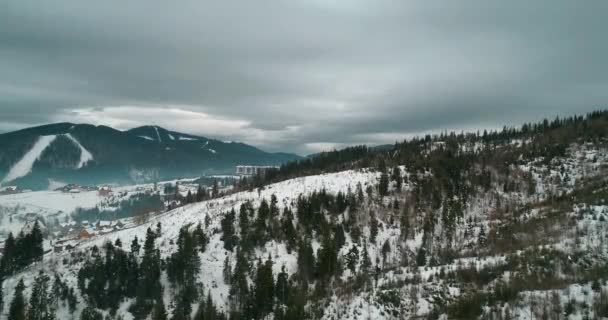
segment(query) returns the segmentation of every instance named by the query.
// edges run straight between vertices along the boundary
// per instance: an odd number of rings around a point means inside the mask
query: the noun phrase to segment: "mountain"
[[[291,160],[299,159],[298,155],[283,153],[268,153],[247,144],[232,142],[228,143],[208,138],[171,131],[155,126],[144,126],[125,131],[121,131],[105,126],[96,126],[84,124],[56,123],[0,134],[0,176],[2,185],[15,184],[23,188],[45,189],[50,179],[66,182],[94,184],[151,181],[157,179],[234,172],[234,166],[241,164],[256,165],[279,165]]]
[[[184,182],[148,195],[143,190],[151,185],[129,186],[117,193],[115,200],[134,210],[117,216],[108,207],[110,200],[62,219],[41,216],[39,225],[28,223],[28,232],[6,239],[1,264],[4,277],[1,292],[4,299],[0,319],[20,309],[32,314],[39,311],[61,319],[99,319],[107,316],[121,319],[430,319],[607,319],[608,311],[608,111],[477,134],[443,134],[399,142],[389,151],[358,147],[328,152],[321,156],[291,163],[255,181],[242,181],[233,188],[215,191],[215,195]],[[51,190],[0,196],[0,214],[8,199],[30,205],[43,202],[43,193],[48,194],[47,202],[59,202]],[[61,198],[85,203],[90,194],[61,194]],[[4,219],[18,220],[15,207],[5,209]],[[143,206],[132,196],[145,194]],[[149,200],[162,200],[151,210]]]

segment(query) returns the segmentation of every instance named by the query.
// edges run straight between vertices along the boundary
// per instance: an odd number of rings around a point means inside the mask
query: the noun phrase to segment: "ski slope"
[[[72,135],[68,133],[68,134],[64,135],[69,139],[77,146],[78,146],[81,152],[80,158],[79,162],[77,166],[78,169],[82,168],[86,163],[93,160],[94,159],[91,153],[80,144]]]
[[[3,184],[25,176],[30,173],[34,164],[40,157],[44,150],[56,139],[57,135],[51,135],[47,136],[40,136],[34,145],[19,161],[12,166],[8,173],[4,178],[0,184]]]

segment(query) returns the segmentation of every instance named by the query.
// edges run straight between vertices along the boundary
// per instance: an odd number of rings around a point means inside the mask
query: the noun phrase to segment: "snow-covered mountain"
[[[145,126],[122,132],[108,127],[65,123],[59,123],[16,131],[0,135],[0,184],[5,185],[15,184],[25,188],[47,188],[49,179],[71,183],[137,182],[156,179],[199,175],[207,173],[233,173],[235,165],[244,164],[278,165],[290,160],[299,159],[297,155],[281,153],[268,153],[254,147],[241,143],[227,143],[212,139],[171,131],[155,126]]]
[[[83,226],[83,232],[44,238],[46,251],[41,260],[8,275],[3,284],[4,308],[0,318],[5,319],[20,279],[25,283],[23,295],[30,298],[45,280],[40,272],[54,279],[44,292],[60,292],[59,298],[47,299],[54,313],[61,319],[95,318],[132,319],[186,319],[524,319],[605,319],[608,315],[608,183],[608,112],[595,118],[558,121],[529,128],[478,135],[439,136],[404,142],[390,150],[337,152],[292,165],[271,179],[284,180],[255,187],[240,185],[232,192],[202,201],[187,201],[180,195],[165,194],[166,201],[178,204],[170,210],[120,219],[122,228]],[[315,170],[329,171],[325,173],[306,175]],[[156,142],[166,137],[159,132]],[[153,139],[149,132],[140,134]]]

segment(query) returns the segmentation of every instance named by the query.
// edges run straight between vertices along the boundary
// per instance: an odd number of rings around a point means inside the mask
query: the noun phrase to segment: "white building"
[[[273,169],[277,169],[280,167],[276,166],[254,166],[238,165],[240,166],[236,166],[236,173],[237,175],[246,176],[250,176],[259,174],[261,175],[265,174],[268,170]]]

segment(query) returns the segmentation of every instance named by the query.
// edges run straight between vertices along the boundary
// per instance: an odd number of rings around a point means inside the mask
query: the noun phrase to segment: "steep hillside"
[[[298,165],[308,172],[323,166],[340,169],[346,164],[369,167],[293,178],[255,188],[244,182],[232,193],[199,202],[176,195],[171,201],[189,202],[167,212],[123,220],[128,229],[96,234],[86,240],[62,239],[62,252],[47,252],[40,261],[8,272],[3,285],[6,314],[20,279],[24,280],[23,296],[29,297],[46,282],[48,292],[58,287],[58,298],[47,303],[61,319],[96,314],[121,319],[162,319],[165,312],[172,319],[414,319],[601,319],[608,316],[608,249],[605,245],[608,232],[608,140],[592,116],[567,124],[567,120],[538,132],[524,135],[520,130],[462,138],[451,134],[398,145],[390,152],[355,149],[318,160],[306,160]],[[272,179],[300,174],[287,166]],[[417,152],[403,152],[412,147]]]
[[[184,176],[193,176],[209,173],[231,173],[237,164],[280,164],[299,157],[289,154],[278,154],[268,153],[243,143],[226,143],[219,141],[170,131],[157,127],[142,127],[123,132],[104,126],[78,125],[67,123],[60,123],[26,129],[0,135],[0,175],[2,185],[15,184],[24,188],[47,188],[49,179],[72,183],[86,183],[90,184],[116,182],[120,183],[149,181]]]

